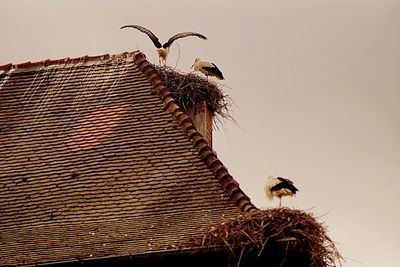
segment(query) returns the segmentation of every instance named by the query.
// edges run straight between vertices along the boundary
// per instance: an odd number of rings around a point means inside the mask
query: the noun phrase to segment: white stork
[[[208,78],[208,76],[213,76],[221,80],[224,80],[223,74],[222,73],[215,64],[206,60],[200,59],[201,58],[196,58],[194,64],[190,67],[195,69],[193,70],[201,72]]]
[[[284,196],[291,196],[295,195],[298,190],[295,186],[294,186],[292,181],[286,178],[269,176],[269,179],[265,187],[265,192],[268,198],[272,201],[273,197],[279,197],[279,207],[281,207],[281,198]]]
[[[168,56],[170,47],[175,40],[186,37],[191,36],[195,36],[201,38],[199,39],[207,40],[207,38],[203,35],[198,33],[192,32],[185,32],[179,33],[175,35],[168,39],[168,41],[162,45],[156,35],[148,29],[142,26],[136,25],[125,25],[120,28],[120,29],[129,28],[133,28],[138,30],[148,35],[157,49],[157,50],[159,57],[159,63],[164,62],[165,65],[166,61],[166,60]]]

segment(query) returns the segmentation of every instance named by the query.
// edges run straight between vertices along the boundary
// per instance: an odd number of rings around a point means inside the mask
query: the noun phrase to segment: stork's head
[[[271,200],[273,199],[273,195],[268,184],[269,183],[267,183],[264,188],[264,190],[268,199]]]
[[[195,64],[201,60],[200,58],[196,58],[194,63],[192,64],[191,68],[193,68]]]

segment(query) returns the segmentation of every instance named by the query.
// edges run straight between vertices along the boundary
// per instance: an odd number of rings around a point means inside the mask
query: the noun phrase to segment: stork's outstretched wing
[[[204,40],[208,40],[207,39],[204,35],[198,33],[192,32],[182,32],[184,33],[179,33],[175,35],[170,38],[169,39],[163,46],[163,48],[169,47],[175,40],[186,37],[191,36],[195,36],[200,38]]]
[[[160,42],[159,41],[158,37],[148,29],[142,26],[136,25],[127,25],[123,26],[119,29],[130,28],[134,28],[148,35],[149,37],[152,41],[156,47],[157,48],[161,48],[162,46]]]

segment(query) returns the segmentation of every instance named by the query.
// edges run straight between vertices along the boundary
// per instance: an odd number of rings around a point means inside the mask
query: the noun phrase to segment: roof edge
[[[192,120],[188,116],[177,104],[171,94],[169,88],[165,87],[154,67],[148,62],[145,55],[139,51],[135,51],[132,56],[139,68],[144,74],[153,87],[152,93],[160,96],[164,109],[171,113],[178,124],[185,132],[187,136],[198,151],[200,156],[207,166],[212,172],[215,177],[221,182],[223,188],[236,206],[238,206],[241,211],[246,212],[252,211],[257,209],[251,202],[249,197],[240,189],[239,185],[229,173],[227,169],[219,159],[207,142],[197,130]]]
[[[49,59],[33,62],[29,61],[21,63],[16,64],[10,63],[2,65],[0,65],[0,69],[4,70],[16,68],[26,68],[38,66],[55,64],[71,62],[71,63],[76,62],[86,61],[93,60],[99,60],[103,59],[110,58],[110,54],[103,54],[105,55],[91,56],[85,56],[73,58],[68,57],[59,59]]]
[[[68,57],[59,59],[49,59],[33,62],[29,61],[21,63],[15,64],[11,63],[0,65],[0,71],[4,72],[17,70],[20,71],[30,70],[31,68],[44,67],[61,64],[69,64],[86,63],[103,61],[108,60],[113,60],[119,58],[131,58],[134,53],[140,51],[136,51],[132,52],[125,52],[113,55],[107,54],[92,56],[87,55],[79,57],[72,58]]]
[[[61,261],[45,262],[42,263],[38,262],[33,264],[23,265],[26,267],[47,267],[58,266],[56,267],[64,266],[69,267],[86,265],[87,266],[103,266],[108,265],[112,266],[118,264],[126,266],[125,265],[130,262],[136,262],[140,261],[143,262],[149,259],[153,259],[163,260],[167,258],[178,257],[193,257],[193,255],[197,255],[202,257],[210,254],[217,253],[221,254],[221,256],[229,256],[228,250],[223,246],[214,246],[210,247],[198,247],[178,249],[172,249],[149,251],[140,253],[125,255],[115,255],[100,257],[88,258],[74,259]],[[149,264],[145,265],[148,266]]]

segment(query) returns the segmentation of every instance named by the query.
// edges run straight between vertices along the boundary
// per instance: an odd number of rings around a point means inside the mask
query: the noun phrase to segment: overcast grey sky
[[[208,36],[208,41],[191,38],[180,40],[173,45],[168,64],[187,72],[195,58],[200,56],[217,64],[225,75],[224,90],[234,99],[233,114],[239,124],[228,122],[214,135],[214,149],[244,190],[258,207],[274,207],[277,202],[268,202],[264,196],[263,187],[268,174],[292,178],[300,190],[298,197],[283,200],[284,205],[300,209],[309,209],[326,222],[331,236],[346,259],[344,266],[360,267],[399,266],[398,254],[400,250],[400,140],[400,0],[333,0],[197,1],[168,1],[34,0],[0,0],[0,31],[1,37],[0,64],[105,54],[113,54],[140,49],[153,63],[158,61],[153,45],[145,35],[132,29],[119,30],[120,25],[139,24],[151,29],[164,41],[177,32],[196,31]]]

